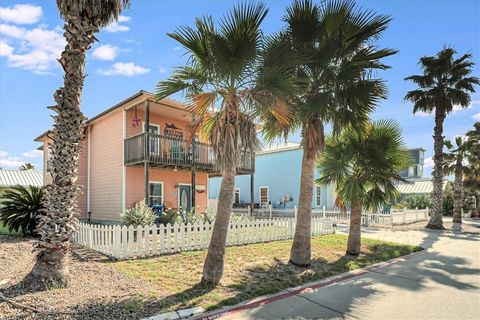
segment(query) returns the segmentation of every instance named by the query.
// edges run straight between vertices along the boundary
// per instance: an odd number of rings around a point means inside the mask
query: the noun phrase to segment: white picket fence
[[[73,238],[73,242],[119,259],[147,257],[208,248],[213,228],[213,223],[196,222],[192,224],[175,223],[174,225],[166,225],[138,226],[137,228],[117,225],[96,225],[80,222],[78,231]],[[231,222],[227,236],[227,246],[243,245],[247,244],[289,239],[293,238],[295,227],[295,219],[264,219],[248,221]],[[321,235],[334,233],[334,222],[330,219],[312,218],[311,235]]]
[[[420,221],[428,220],[429,209],[406,209],[388,212],[362,212],[362,225],[367,226],[373,225],[382,226],[389,226],[405,224]],[[273,208],[270,206],[265,208],[255,209],[252,215],[249,208],[235,208],[231,210],[233,214],[272,219],[281,218],[291,218],[295,219],[297,217],[298,209],[297,207],[285,209]],[[312,217],[317,218],[332,219],[335,223],[344,224],[348,224],[350,220],[350,211],[327,210],[324,206],[322,209],[312,209]]]

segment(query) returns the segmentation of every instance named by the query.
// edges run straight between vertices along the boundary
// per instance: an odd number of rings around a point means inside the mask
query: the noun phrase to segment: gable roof
[[[185,104],[170,98],[165,98],[157,101],[153,93],[144,90],[140,90],[140,91],[123,100],[111,107],[88,119],[86,122],[87,125],[96,120],[126,104],[131,101],[144,95],[146,99],[142,99],[142,103],[144,101],[156,102],[175,109],[186,111],[186,107]],[[34,141],[39,141],[45,136],[52,131],[48,130],[43,133],[34,139]]]
[[[419,180],[421,181],[416,181],[398,184],[396,187],[400,194],[429,194],[433,192],[433,182],[430,180]],[[443,188],[444,190],[447,182],[447,181],[443,181]]]
[[[8,170],[0,169],[0,187],[11,187],[17,185],[30,186],[28,185],[35,186],[43,186],[43,177],[42,173],[38,172],[33,169],[29,170]]]

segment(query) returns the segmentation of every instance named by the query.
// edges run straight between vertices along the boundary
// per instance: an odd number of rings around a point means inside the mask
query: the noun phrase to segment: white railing
[[[424,209],[407,209],[393,210],[390,212],[362,212],[362,225],[366,226],[373,225],[391,226],[394,225],[406,224],[415,222],[428,220],[429,208]],[[249,216],[255,218],[271,219],[282,218],[292,218],[296,219],[298,211],[298,207],[284,209],[280,208],[272,208],[272,206],[267,206],[269,207],[255,209],[253,213],[250,211],[250,207],[244,208],[236,208],[232,209],[232,214]],[[344,224],[348,224],[350,220],[350,211],[327,210],[324,206],[322,209],[316,208],[312,209],[312,218],[319,218],[332,219],[335,223]]]
[[[122,259],[136,257],[145,257],[175,253],[185,251],[199,250],[208,248],[213,228],[213,223],[196,222],[192,224],[177,223],[164,225],[141,226],[135,227],[98,225],[79,223],[78,231],[73,238],[73,242],[116,258]],[[231,222],[227,236],[227,246],[243,245],[247,244],[289,239],[293,238],[295,227],[295,219],[259,219],[249,221]],[[334,234],[334,222],[330,219],[312,218],[312,235]]]

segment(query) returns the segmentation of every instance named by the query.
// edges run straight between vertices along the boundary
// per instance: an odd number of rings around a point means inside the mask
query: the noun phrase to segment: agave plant
[[[26,186],[17,185],[5,191],[1,198],[0,207],[0,219],[7,228],[11,231],[20,232],[24,235],[34,235],[36,234],[35,230],[37,225],[37,219],[38,215],[43,208],[41,200],[43,195],[42,188],[32,186],[24,187]]]

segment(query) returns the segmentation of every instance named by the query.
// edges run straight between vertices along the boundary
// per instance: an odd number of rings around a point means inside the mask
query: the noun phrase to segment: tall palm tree
[[[402,180],[398,173],[403,168],[407,167],[411,163],[410,155],[403,141],[400,129],[397,123],[391,120],[381,120],[368,125],[364,132],[360,133],[356,130],[350,128],[337,136],[331,134],[327,140],[326,148],[317,165],[321,177],[315,181],[323,185],[334,183],[335,189],[339,196],[351,206],[351,215],[347,249],[346,254],[355,256],[359,255],[361,244],[361,222],[362,210],[378,210],[386,203],[395,201],[399,197],[399,193],[393,182]]]
[[[202,282],[209,285],[217,285],[223,274],[226,238],[233,201],[236,167],[248,152],[255,152],[259,144],[256,134],[256,121],[258,117],[275,118],[286,128],[290,122],[291,113],[285,99],[294,92],[293,72],[287,68],[289,59],[282,48],[285,44],[280,37],[264,38],[259,28],[267,13],[267,9],[261,4],[244,4],[236,6],[215,28],[212,17],[196,18],[195,28],[184,26],[169,35],[185,48],[189,57],[188,64],[177,69],[168,80],[158,82],[156,95],[159,100],[181,90],[190,102],[190,109],[194,114],[195,119],[186,129],[185,137],[191,141],[197,132],[211,144],[222,179],[214,227],[203,271]]]
[[[469,141],[459,136],[455,138],[455,147],[450,140],[444,140],[444,144],[447,150],[443,155],[444,161],[444,167],[443,169],[445,174],[454,174],[453,193],[453,223],[462,223],[462,218],[461,214],[463,199],[463,188],[464,190],[463,181],[464,173],[468,172],[469,168],[465,163],[469,155],[470,147]]]
[[[96,39],[94,35],[101,28],[118,19],[121,10],[130,4],[130,0],[57,0],[57,7],[65,21],[64,28],[64,33],[67,43],[59,61],[64,71],[64,86],[55,91],[54,98],[56,105],[48,108],[55,112],[54,120],[51,166],[52,183],[45,187],[43,199],[45,210],[40,217],[37,229],[40,238],[34,245],[37,252],[36,264],[25,280],[31,287],[41,289],[49,287],[52,282],[58,285],[67,285],[69,273],[68,264],[69,242],[76,225],[77,201],[78,187],[75,183],[77,176],[80,143],[83,137],[84,125],[85,118],[80,109],[81,96],[85,74],[84,69],[87,51]]]
[[[442,190],[444,174],[443,171],[443,124],[446,117],[453,110],[454,106],[458,106],[462,108],[468,107],[471,101],[470,93],[476,92],[474,86],[480,84],[480,79],[470,76],[473,70],[474,63],[470,54],[466,54],[457,59],[454,59],[455,50],[451,48],[445,48],[436,54],[436,56],[426,56],[421,58],[419,64],[424,74],[407,77],[405,80],[410,80],[418,86],[418,88],[407,93],[405,99],[414,103],[413,113],[422,112],[430,113],[435,111],[435,122],[433,138],[434,140],[434,168],[432,174],[433,185],[432,200],[432,213],[426,228],[432,229],[444,229],[442,221],[443,199]]]
[[[35,169],[35,166],[31,163],[27,162],[23,164],[19,167],[19,170],[25,171],[28,170]]]
[[[377,102],[386,95],[386,87],[383,81],[374,77],[373,71],[389,68],[380,62],[382,58],[394,54],[394,50],[376,48],[375,42],[382,34],[390,21],[390,17],[356,8],[354,1],[347,0],[327,1],[317,5],[310,0],[297,0],[288,9],[284,19],[287,24],[285,32],[291,44],[292,51],[301,56],[305,57],[307,61],[296,68],[297,79],[303,83],[303,91],[294,99],[296,127],[301,129],[303,153],[298,212],[294,238],[290,258],[291,263],[301,266],[309,266],[311,259],[311,215],[315,161],[324,148],[324,126],[331,123],[336,134],[345,126],[354,125],[359,131],[367,121],[369,113],[374,110]]]
[[[468,138],[469,150],[469,156],[467,157],[468,163],[468,169],[465,174],[464,181],[464,185],[465,189],[469,191],[475,198],[476,210],[476,215],[480,217],[480,154],[480,122],[476,122],[474,125],[474,129],[471,130],[466,133],[466,137]]]

